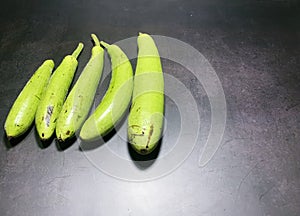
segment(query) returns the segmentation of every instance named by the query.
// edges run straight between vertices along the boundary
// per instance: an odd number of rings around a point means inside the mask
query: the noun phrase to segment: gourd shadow
[[[99,138],[92,141],[85,141],[81,140],[80,142],[79,151],[90,151],[100,147],[101,146],[109,141],[116,133],[117,132],[115,128],[113,128],[109,133],[102,137],[99,137]]]
[[[159,155],[162,143],[163,137],[158,141],[156,148],[150,153],[146,155],[142,155],[136,152],[133,148],[129,142],[127,142],[128,150],[130,157],[135,165],[135,166],[141,170],[145,170],[154,164]]]
[[[26,135],[27,137],[28,135],[31,131],[33,127],[33,123],[28,130],[23,134],[15,138],[13,138],[9,139],[6,134],[7,133],[3,133],[3,135],[2,139],[7,150],[8,150],[15,147],[16,146],[25,139]]]
[[[53,141],[54,140],[54,136],[56,135],[52,135],[49,139],[45,140],[41,140],[36,129],[35,129],[34,133],[37,144],[41,149],[45,149],[49,147]]]
[[[64,151],[70,147],[75,143],[77,139],[76,136],[74,136],[64,141],[59,141],[59,139],[55,139],[55,142],[57,150],[61,152]]]

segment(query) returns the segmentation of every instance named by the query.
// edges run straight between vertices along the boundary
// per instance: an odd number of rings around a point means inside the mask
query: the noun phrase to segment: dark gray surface
[[[299,4],[293,1],[234,1],[227,3],[220,1],[182,1],[178,0],[117,2],[72,0],[64,1],[8,1],[2,2],[0,17],[0,71],[1,125],[3,125],[7,114],[15,98],[34,70],[46,58],[53,58],[56,63],[73,49],[80,40],[87,46],[80,57],[78,72],[82,69],[89,56],[91,45],[89,35],[93,32],[106,41],[113,42],[136,35],[140,31],[177,38],[194,46],[209,60],[221,80],[227,100],[227,124],[221,147],[207,166],[201,168],[197,165],[200,153],[206,139],[205,135],[209,127],[209,104],[202,87],[192,74],[180,66],[168,61],[163,60],[165,72],[173,75],[183,82],[191,91],[198,103],[202,123],[199,142],[190,156],[180,167],[170,174],[154,181],[136,183],[116,179],[96,169],[78,148],[78,141],[61,152],[54,141],[44,149],[35,138],[34,127],[21,142],[10,149],[1,129],[0,134],[3,139],[0,146],[0,216],[13,215],[191,215],[275,215],[300,215],[300,148],[299,144],[300,120],[299,114],[300,92],[300,51]],[[167,100],[166,111],[167,118],[172,124],[170,137],[179,130],[178,112],[171,100]],[[123,145],[122,140],[115,137],[110,140],[111,144]]]

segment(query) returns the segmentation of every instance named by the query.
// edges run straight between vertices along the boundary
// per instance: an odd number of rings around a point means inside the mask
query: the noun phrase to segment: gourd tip
[[[50,66],[50,67],[54,67],[54,61],[51,59],[46,59],[44,62]]]
[[[99,40],[97,36],[95,36],[97,35],[93,33],[91,34],[92,40],[93,40],[95,45],[98,46],[100,46]]]
[[[108,48],[109,44],[103,41],[100,41],[100,43],[103,47]]]
[[[72,57],[73,55],[76,59],[78,57],[82,50],[84,46],[85,45],[81,42],[80,41],[77,47],[72,54]]]
[[[78,47],[83,48],[84,46],[85,45],[81,42],[80,41]]]

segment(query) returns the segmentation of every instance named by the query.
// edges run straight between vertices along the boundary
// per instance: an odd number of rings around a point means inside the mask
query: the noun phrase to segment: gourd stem
[[[100,44],[106,48],[108,48],[110,45],[107,43],[103,41],[101,41]]]
[[[84,46],[83,43],[80,42],[77,47],[72,54],[72,56],[76,58],[77,60],[77,58],[81,52]]]
[[[95,46],[100,46],[100,44],[99,40],[95,34],[91,34],[91,36],[94,42]]]

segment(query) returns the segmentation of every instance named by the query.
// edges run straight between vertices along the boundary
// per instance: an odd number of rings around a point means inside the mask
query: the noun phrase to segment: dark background
[[[0,147],[0,215],[176,215],[203,216],[216,215],[268,215],[275,216],[286,215],[293,216],[300,215],[300,136],[300,71],[300,17],[299,2],[283,0],[232,1],[210,0],[190,1],[176,0],[92,1],[78,0],[26,1],[6,0],[1,2],[0,17],[0,77],[1,125],[3,125],[7,114],[17,95],[38,65],[46,58],[53,58],[57,64],[65,55],[70,53],[80,40],[85,43],[85,49],[80,57],[78,71],[82,69],[90,55],[90,34],[95,33],[102,39],[112,43],[128,37],[136,36],[139,31],[176,38],[194,46],[208,59],[218,75],[223,86],[227,102],[227,125],[221,146],[213,159],[203,168],[198,167],[197,162],[206,137],[200,138],[199,142],[190,156],[179,168],[169,175],[154,181],[139,183],[118,180],[97,170],[78,149],[78,142],[61,150],[54,141],[47,146],[42,146],[35,137],[34,128],[30,130],[26,137],[13,147],[5,139],[4,130],[0,130],[0,136],[3,137]],[[198,103],[200,115],[203,119],[202,132],[209,128],[209,104],[203,88],[193,75],[180,66],[163,59],[164,71],[180,79],[190,90]],[[172,103],[167,99],[167,118],[176,120],[175,112],[170,112]],[[103,94],[104,88],[97,93]],[[112,138],[111,142],[118,142]]]

